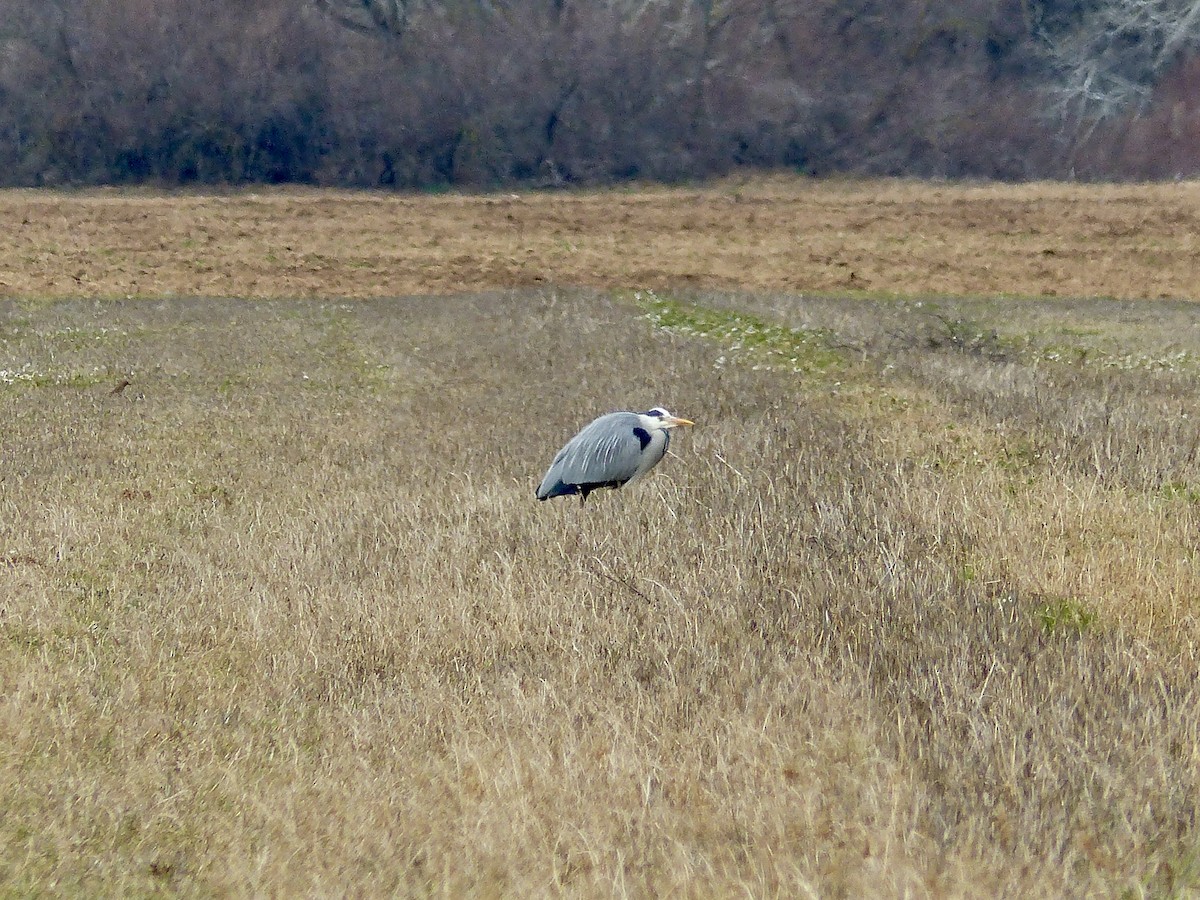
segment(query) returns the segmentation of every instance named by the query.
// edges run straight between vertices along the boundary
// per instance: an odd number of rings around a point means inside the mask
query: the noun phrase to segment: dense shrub
[[[399,186],[595,183],[634,178],[672,180],[718,174],[740,166],[789,167],[803,171],[1015,179],[1078,172],[1089,177],[1173,174],[1196,167],[1187,100],[1160,104],[1146,117],[1064,137],[1062,123],[1044,114],[1046,68],[1038,59],[1032,8],[1051,9],[1001,0],[972,0],[957,4],[763,0],[642,4],[514,0],[489,16],[470,3],[413,5],[402,34],[358,29],[302,0],[0,0],[0,184],[301,182],[353,186]],[[1196,78],[1184,68],[1172,91]]]

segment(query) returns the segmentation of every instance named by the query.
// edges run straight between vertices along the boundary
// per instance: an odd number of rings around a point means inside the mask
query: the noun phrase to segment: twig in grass
[[[613,583],[625,588],[644,601],[650,602],[651,598],[623,577],[611,575],[603,569],[603,563],[596,557],[585,558],[589,570]],[[595,563],[594,567],[590,564]]]

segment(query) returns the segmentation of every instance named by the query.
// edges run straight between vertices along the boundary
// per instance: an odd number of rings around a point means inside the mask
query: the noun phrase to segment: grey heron
[[[683,425],[694,425],[692,421],[674,416],[661,406],[644,413],[616,412],[599,417],[586,426],[559,451],[536,492],[537,500],[577,494],[584,503],[589,493],[600,488],[616,489],[646,474],[664,457],[670,441],[670,429]]]

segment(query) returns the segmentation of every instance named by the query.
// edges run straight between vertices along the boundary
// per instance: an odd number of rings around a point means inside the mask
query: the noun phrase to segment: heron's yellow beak
[[[670,421],[673,426],[694,426],[694,422],[690,420],[678,417],[671,417]]]

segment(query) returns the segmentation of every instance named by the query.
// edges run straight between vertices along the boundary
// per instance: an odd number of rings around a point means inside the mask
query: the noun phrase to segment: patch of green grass
[[[1070,634],[1079,635],[1090,629],[1097,622],[1097,616],[1080,601],[1069,598],[1045,598],[1035,607],[1035,616],[1046,634]]]
[[[70,609],[77,622],[90,630],[107,625],[113,605],[113,593],[110,580],[92,572],[81,570],[75,570],[68,574],[64,587],[71,599]]]
[[[1106,332],[1102,329],[1090,327],[1061,325],[1056,329],[1058,333],[1067,336],[1088,338],[1103,337]]]
[[[1200,355],[1187,349],[1118,352],[1116,348],[1110,350],[1103,347],[1080,344],[1053,343],[1042,347],[1038,352],[1038,359],[1043,362],[1125,372],[1136,372],[1188,374],[1200,371]]]
[[[246,377],[238,375],[229,374],[222,377],[218,382],[216,388],[217,393],[223,397],[229,398],[248,389],[251,385],[250,380]]]
[[[1183,848],[1172,855],[1164,855],[1149,876],[1143,880],[1138,888],[1129,888],[1122,892],[1121,898],[1170,898],[1170,900],[1183,900],[1195,897],[1200,886],[1200,847]]]
[[[32,388],[55,387],[85,388],[104,383],[108,379],[97,371],[89,373],[75,372],[58,374],[38,371],[28,365],[17,369],[0,369],[0,388]]]
[[[998,463],[1003,470],[1016,474],[1023,473],[1035,468],[1039,465],[1043,455],[1042,451],[1032,440],[1019,438],[1012,441],[1000,448]]]
[[[6,646],[10,647],[22,653],[37,653],[46,643],[46,637],[39,631],[30,627],[8,626],[0,630],[0,637]]]
[[[843,371],[847,367],[843,354],[831,346],[831,334],[823,330],[786,327],[746,313],[720,309],[663,298],[651,291],[638,291],[633,296],[634,302],[645,311],[646,317],[655,328],[674,333],[705,338],[719,344],[724,352],[717,360],[718,367],[729,361],[746,361],[752,364],[784,369],[807,375],[825,375]]]
[[[1200,503],[1200,487],[1184,482],[1170,482],[1163,485],[1160,489],[1161,496],[1168,500],[1179,501],[1193,504]]]

